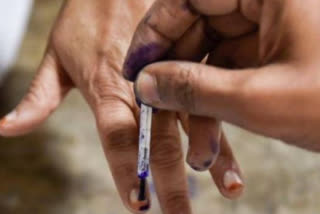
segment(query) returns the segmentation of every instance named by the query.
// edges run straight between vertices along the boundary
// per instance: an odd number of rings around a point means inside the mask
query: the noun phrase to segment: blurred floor
[[[94,121],[88,107],[79,94],[75,90],[68,97],[60,108],[47,122],[43,127],[28,136],[9,139],[0,138],[0,214],[119,214],[128,213],[122,206],[114,186],[98,139]],[[196,174],[189,169],[189,179],[192,191],[192,197],[195,213],[244,214],[301,214],[314,214],[320,212],[320,204],[318,200],[320,189],[320,156],[281,144],[275,141],[255,136],[241,130],[227,126],[227,133],[246,177],[247,188],[244,196],[239,201],[231,202],[222,198],[217,191],[207,173]],[[3,115],[11,109],[24,94],[44,51],[48,34],[52,23],[63,0],[37,0],[27,35],[25,39],[19,59],[8,78],[5,84],[0,90],[0,114]],[[160,214],[159,207],[155,204],[151,213]]]

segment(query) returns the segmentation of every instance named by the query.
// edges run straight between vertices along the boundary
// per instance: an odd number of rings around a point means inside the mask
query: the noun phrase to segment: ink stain
[[[124,66],[124,73],[127,79],[131,81],[135,81],[139,73],[145,66],[154,62],[159,61],[162,59],[165,54],[165,50],[158,44],[156,43],[153,43],[146,45],[139,48],[128,56]]]
[[[150,206],[149,202],[148,204],[139,208],[139,211],[145,211],[149,210]]]
[[[211,165],[213,161],[212,159],[208,160],[203,163],[203,165],[205,168],[209,168]]]
[[[220,150],[220,146],[215,139],[212,139],[210,140],[211,150],[213,154],[218,154]]]
[[[192,169],[194,169],[196,171],[202,171],[202,169],[201,168],[196,166],[190,165]]]

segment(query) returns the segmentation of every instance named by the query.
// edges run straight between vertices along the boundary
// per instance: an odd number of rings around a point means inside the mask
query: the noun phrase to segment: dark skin
[[[170,62],[156,63],[143,69],[136,82],[136,91],[141,100],[148,104],[164,109],[189,112],[190,114],[223,120],[259,134],[279,139],[290,144],[305,149],[319,152],[320,148],[318,127],[320,122],[319,113],[320,102],[317,98],[320,86],[318,73],[320,53],[319,49],[320,23],[320,16],[317,10],[320,6],[320,2],[315,0],[300,1],[296,0],[231,0],[227,1],[205,0],[175,1],[165,0],[156,2],[144,22],[140,24],[131,45],[127,60],[140,47],[151,42],[167,49],[181,45],[181,37],[186,34],[192,25],[202,20],[206,22],[202,32],[212,35],[219,34],[222,38],[218,45],[207,52],[209,56],[207,63],[214,66],[203,65],[187,62]],[[201,52],[206,40],[202,40],[192,46],[196,51]],[[130,76],[133,71],[125,67],[125,76]],[[195,39],[197,32],[192,32]],[[162,24],[165,19],[167,24]],[[155,58],[150,62],[158,60]],[[188,42],[183,45],[188,46]]]

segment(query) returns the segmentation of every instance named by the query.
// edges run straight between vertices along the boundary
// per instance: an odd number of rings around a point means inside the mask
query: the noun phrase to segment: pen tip
[[[146,200],[146,180],[145,178],[141,178],[140,181],[139,194],[138,199],[139,201],[143,201]]]

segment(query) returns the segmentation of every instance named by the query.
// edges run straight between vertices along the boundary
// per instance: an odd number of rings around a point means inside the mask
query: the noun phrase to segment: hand
[[[120,72],[130,40],[141,16],[149,7],[152,1],[128,1],[124,2],[113,0],[68,0],[64,5],[53,29],[45,55],[28,93],[16,108],[0,122],[0,136],[16,136],[28,133],[42,124],[59,105],[67,94],[72,88],[78,88],[89,104],[95,116],[103,147],[119,193],[125,205],[134,213],[139,213],[149,207],[150,199],[141,202],[137,201],[137,193],[139,182],[136,174],[138,131],[139,109],[136,104],[132,84],[123,79]],[[177,114],[165,111],[161,111],[154,117],[151,162],[153,177],[161,206],[165,213],[191,213],[182,152],[177,124]],[[224,176],[229,170],[228,166],[235,163],[227,146],[222,149],[224,154],[215,168],[216,172],[215,176],[219,189],[228,197],[235,196],[234,192],[228,191],[223,182],[224,177],[228,178],[225,183],[230,187],[240,182],[230,172]]]
[[[263,135],[280,139],[291,144],[313,151],[320,151],[319,134],[317,129],[320,123],[319,112],[320,102],[317,98],[320,86],[318,73],[320,53],[320,43],[318,39],[320,35],[320,15],[316,8],[320,7],[320,2],[315,0],[300,1],[296,0],[271,0],[267,1],[249,0],[236,1],[232,0],[222,2],[209,0],[198,1],[190,0],[190,5],[183,0],[177,1],[164,0],[153,7],[149,13],[147,21],[138,28],[129,53],[133,53],[140,46],[151,42],[160,47],[170,47],[174,44],[179,44],[180,39],[190,28],[194,23],[201,22],[203,15],[206,22],[205,29],[201,32],[209,32],[209,37],[213,36],[213,31],[222,37],[218,45],[210,50],[208,62],[216,67],[184,62],[170,62],[158,63],[146,67],[139,77],[136,83],[137,93],[141,100],[156,107],[173,110],[184,110],[193,114],[218,118]],[[201,40],[196,46],[199,52],[205,40]],[[194,30],[193,38],[199,37]],[[228,68],[233,68],[234,72],[229,72]]]
[[[129,80],[134,81],[137,77],[140,70],[145,66],[153,62],[166,59],[187,60],[198,62],[202,60],[205,55],[220,42],[220,38],[213,34],[209,34],[205,32],[206,22],[191,10],[187,1],[181,1],[160,0],[155,3],[153,7],[145,17],[140,24],[133,40],[124,65],[124,76]],[[239,196],[243,189],[243,184],[241,180],[241,174],[235,161],[222,161],[234,159],[230,147],[226,141],[221,129],[221,122],[212,117],[210,118],[195,116],[182,116],[182,124],[186,127],[190,146],[187,159],[190,166],[196,170],[201,171],[205,170],[209,168],[214,180],[218,180],[217,184],[226,183],[229,173],[225,173],[225,177],[217,178],[217,171],[216,167],[223,163],[225,169],[239,179],[238,185],[230,186],[229,191],[233,190],[234,193],[232,197],[224,191],[221,192],[231,198]],[[173,98],[178,102],[184,100],[189,93],[192,93],[182,79],[188,76],[177,77],[176,81],[181,81],[176,85],[181,93]],[[145,89],[146,96],[153,96],[152,91]],[[230,36],[235,36],[242,32],[232,32]],[[179,108],[178,111],[184,111],[189,109]],[[138,95],[140,93],[140,88],[136,87]],[[172,68],[167,67],[169,73]],[[196,103],[188,103],[193,106]],[[256,26],[252,24],[253,30]],[[168,76],[168,80],[173,78]],[[231,158],[225,158],[230,155]],[[227,147],[228,152],[225,151]]]

